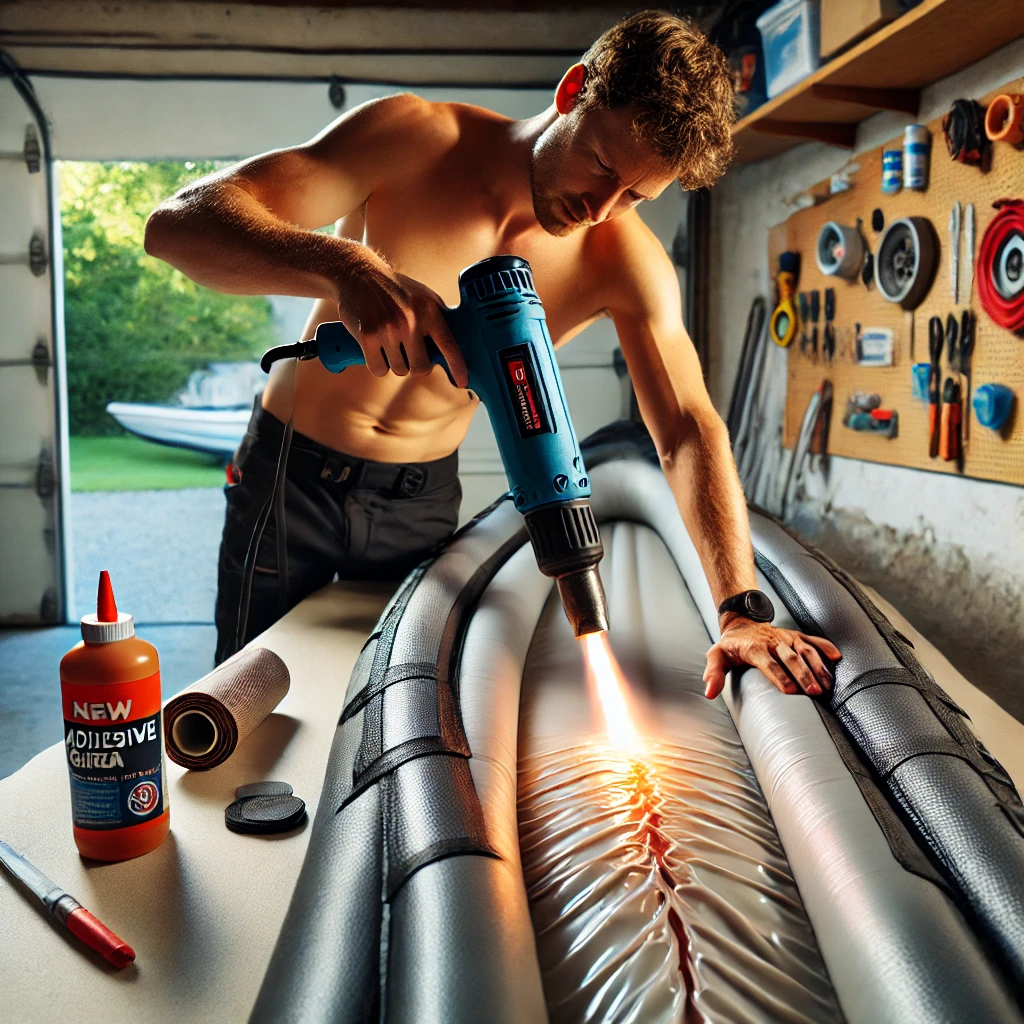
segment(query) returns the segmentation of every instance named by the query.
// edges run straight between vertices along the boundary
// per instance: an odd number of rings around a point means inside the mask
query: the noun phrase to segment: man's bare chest
[[[425,181],[371,195],[365,210],[365,243],[383,254],[396,270],[433,288],[449,306],[458,303],[458,275],[465,267],[490,256],[512,253],[530,261],[553,341],[570,336],[604,307],[600,283],[602,276],[589,250],[583,229],[568,238],[555,238],[534,224],[524,231],[502,223],[502,211],[494,209],[484,196],[466,188],[446,190],[438,182]]]

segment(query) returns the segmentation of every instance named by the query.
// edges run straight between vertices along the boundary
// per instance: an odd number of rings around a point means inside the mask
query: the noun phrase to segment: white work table
[[[47,1024],[57,1020],[142,1024],[165,1021],[228,1024],[247,1020],[277,938],[308,843],[310,827],[283,837],[241,836],[226,830],[223,814],[238,785],[263,779],[285,779],[306,802],[312,820],[352,667],[395,585],[334,583],[310,597],[254,642],[280,654],[291,672],[291,690],[276,712],[221,766],[203,774],[166,762],[171,811],[171,836],[158,850],[135,860],[106,865],[80,859],[72,839],[69,784],[63,745],[54,744],[0,784],[0,835],[136,949],[137,962],[120,973],[49,922],[39,903],[5,878],[0,879],[0,1020],[14,1024]],[[1024,727],[963,678],[895,609],[873,594],[893,623],[914,641],[918,658],[971,716],[981,736],[1019,784],[1024,783]],[[43,699],[60,700],[54,665],[54,687]]]
[[[311,596],[254,642],[279,654],[291,673],[291,689],[279,708],[219,767],[207,772],[188,772],[168,760],[165,767],[171,814],[171,835],[157,850],[133,860],[108,865],[81,859],[73,842],[69,783],[63,744],[54,744],[0,784],[0,835],[136,950],[137,962],[119,972],[49,921],[43,907],[0,870],[0,1001],[0,1019],[18,1024],[63,1020],[143,1023],[173,1021],[228,1023],[247,1020],[279,932],[306,849],[311,825],[282,837],[242,836],[227,830],[223,812],[240,784],[265,779],[287,780],[307,803],[310,821],[315,813],[330,749],[352,667],[394,588],[394,584],[334,583]],[[41,699],[61,700],[54,667],[54,688]]]

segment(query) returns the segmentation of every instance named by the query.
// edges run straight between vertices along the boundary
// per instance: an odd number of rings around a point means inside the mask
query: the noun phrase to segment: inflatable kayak
[[[602,431],[585,448],[606,554],[602,567],[612,626],[609,637],[629,684],[639,743],[624,743],[597,717],[581,655],[550,582],[538,572],[521,517],[505,498],[478,516],[400,586],[361,653],[349,683],[303,868],[252,1015],[253,1021],[636,1022],[1020,1022],[1015,995],[1024,985],[1024,805],[1008,776],[975,736],[965,715],[919,663],[911,646],[849,576],[762,513],[750,513],[760,584],[776,604],[778,623],[830,638],[843,652],[833,691],[819,700],[781,695],[755,670],[731,680],[721,700],[703,698],[704,654],[718,628],[711,592],[649,442],[625,429]]]

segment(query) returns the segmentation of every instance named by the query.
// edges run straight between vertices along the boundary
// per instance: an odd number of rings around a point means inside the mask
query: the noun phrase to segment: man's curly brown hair
[[[632,125],[637,136],[671,166],[684,189],[708,188],[725,172],[733,154],[731,127],[736,115],[732,80],[724,53],[689,22],[663,11],[647,10],[628,17],[604,32],[581,59],[588,72],[581,98],[586,105],[596,101],[611,109],[631,106],[637,111]]]

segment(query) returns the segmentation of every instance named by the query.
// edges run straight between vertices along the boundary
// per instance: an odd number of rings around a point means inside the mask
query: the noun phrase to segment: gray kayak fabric
[[[901,868],[809,699],[783,695],[757,670],[747,670],[739,680],[734,677],[723,695],[764,793],[842,1010],[850,1023],[891,1022],[1021,1021],[1021,1016],[1006,983],[956,906],[940,888]],[[619,459],[591,470],[598,521],[621,520],[647,523],[659,534],[677,564],[710,636],[718,637],[717,610],[694,547],[682,524],[664,474],[647,460],[628,459],[628,446],[622,447]],[[782,599],[762,575],[759,583],[780,611],[779,624],[797,629]],[[846,651],[847,640],[825,633]],[[768,528],[756,540],[767,544]],[[828,592],[837,582],[818,584]]]
[[[845,652],[827,705],[916,831],[924,848],[934,859],[982,937],[996,950],[1012,984],[1024,989],[1024,806],[1009,777],[976,738],[964,713],[951,701],[917,661],[911,649],[866,598],[823,558],[807,549],[766,516],[753,515],[752,530],[760,567],[779,588],[793,592],[782,594],[802,629],[823,631]]]
[[[303,869],[251,1017],[252,1021],[494,1021],[524,1024],[544,1018],[543,1002],[519,865],[502,856],[491,841],[469,767],[470,748],[459,709],[461,652],[470,616],[488,581],[527,540],[521,516],[507,500],[464,530],[433,560],[414,572],[392,600],[355,667],[331,755]],[[515,892],[521,893],[519,917],[509,909]]]
[[[768,808],[724,702],[706,700],[701,679],[708,636],[671,556],[650,528],[620,522],[604,524],[604,576],[609,599],[610,640],[629,685],[629,714],[638,727],[638,744],[610,737],[590,691],[580,644],[574,641],[556,600],[550,600],[535,634],[524,674],[519,745],[519,809],[522,855],[550,1018],[554,1024],[590,1021],[701,1021],[718,1024],[764,1021],[821,1024],[843,1020]]]
[[[518,729],[535,729],[527,710],[519,722],[520,683],[524,664],[546,645],[534,629],[551,594],[551,581],[538,574],[521,519],[507,500],[458,536],[432,561],[417,569],[388,606],[353,670],[305,862],[252,1016],[252,1021],[510,1021],[510,1024],[548,1019],[524,876],[516,814]],[[745,751],[732,739],[728,756],[748,756],[775,824],[761,811],[752,833],[761,844],[777,834],[773,868],[795,880],[799,894],[769,904],[788,908],[802,901],[843,1014],[850,1021],[1019,1020],[1006,989],[959,912],[938,887],[900,868],[808,698],[783,697],[753,671],[725,694]],[[684,579],[693,602],[677,631],[691,638],[694,662],[708,634],[716,635],[714,602],[660,469],[637,457],[631,444],[606,446],[603,455],[589,454],[595,513],[603,523],[625,520],[647,525],[660,536]],[[668,829],[685,820],[686,751],[667,742],[656,757]],[[638,576],[636,585],[645,602],[684,592],[666,557],[650,587]],[[667,910],[662,921],[677,940],[684,930],[685,911],[660,872],[652,897],[665,899],[682,927],[677,930]],[[800,1020],[809,1017],[797,1004],[738,1016],[747,996],[731,1003],[738,1020]],[[616,608],[621,629],[643,630],[642,600]],[[805,972],[818,1007],[830,1005],[821,970]],[[722,701],[709,702],[726,737],[731,729]],[[669,834],[658,825],[646,835],[657,846]],[[756,932],[729,916],[732,927],[753,939]],[[615,587],[615,561],[607,562],[606,586]],[[615,956],[616,931],[609,932],[606,956]],[[591,1019],[626,1019],[614,1008]]]

